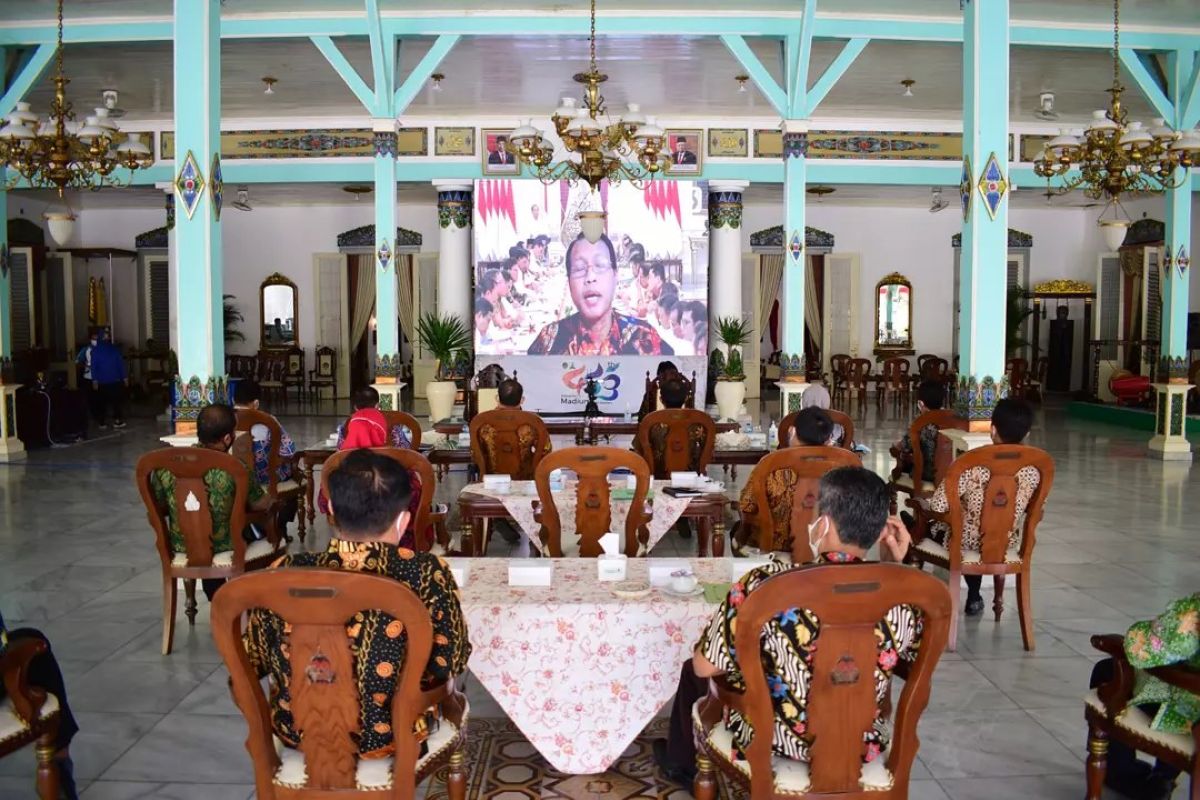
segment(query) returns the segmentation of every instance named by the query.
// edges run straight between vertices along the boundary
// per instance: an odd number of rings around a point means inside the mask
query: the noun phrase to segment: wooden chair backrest
[[[477,415],[470,421],[469,428],[473,463],[480,474],[508,474],[515,480],[532,480],[536,467],[549,449],[549,433],[542,419],[535,414],[520,409],[498,408]]]
[[[281,451],[282,428],[274,416],[260,410],[237,408],[235,412],[237,421],[236,426],[236,431],[251,439],[252,428],[256,425],[264,425],[268,430],[269,441],[268,458],[269,493],[275,496],[277,489],[279,469],[282,460]],[[246,463],[250,470],[254,469],[252,446],[249,451],[251,459]]]
[[[244,648],[241,617],[254,608],[273,613],[290,625],[291,708],[297,729],[304,732],[299,748],[304,754],[308,791],[288,791],[286,797],[330,797],[329,791],[344,791],[347,797],[355,796],[358,753],[354,738],[358,733],[361,700],[354,678],[357,668],[345,624],[362,610],[377,610],[401,623],[405,639],[404,664],[400,664],[391,705],[391,720],[395,746],[393,789],[370,796],[412,800],[414,787],[412,779],[421,747],[411,732],[418,716],[447,693],[445,689],[423,692],[420,682],[432,648],[433,630],[429,611],[408,586],[385,577],[346,570],[284,568],[253,572],[230,581],[213,600],[212,635],[230,675],[234,697],[249,726],[246,744],[252,759],[258,798],[272,800],[280,794],[272,782],[281,762],[274,747],[270,702]]]
[[[199,447],[180,448],[170,447],[148,452],[140,457],[135,468],[135,479],[151,525],[155,531],[158,550],[165,566],[170,566],[174,556],[169,530],[169,509],[167,504],[159,502],[151,485],[151,477],[156,470],[165,470],[175,477],[175,494],[176,522],[185,544],[188,567],[208,567],[212,565],[214,520],[204,479],[209,470],[222,470],[233,478],[235,489],[230,515],[229,528],[234,549],[233,568],[239,572],[244,564],[245,541],[240,533],[244,530],[249,483],[249,476],[243,464],[233,455]],[[199,507],[193,511],[186,508],[189,495],[199,501]]]
[[[750,499],[750,507],[741,509],[743,524],[749,526],[758,538],[754,545],[763,552],[775,550],[775,542],[778,538],[782,547],[793,553],[793,563],[806,563],[813,560],[806,532],[814,517],[820,479],[830,470],[845,466],[861,466],[861,461],[856,454],[841,448],[822,446],[794,446],[771,452],[756,464],[748,478],[743,497]]]
[[[287,351],[286,358],[286,370],[285,375],[289,378],[298,378],[304,376],[305,362],[305,351],[298,346],[294,346]]]
[[[1188,383],[1193,384],[1193,386],[1200,384],[1200,360],[1191,363],[1188,372]]]
[[[673,471],[705,472],[712,459],[717,430],[715,423],[707,413],[693,409],[664,409],[649,413],[639,424],[633,449],[646,459],[654,478],[667,479]]]
[[[1019,550],[1023,563],[1028,564],[1035,541],[1035,530],[1042,517],[1044,504],[1053,483],[1055,465],[1051,456],[1043,450],[1025,445],[990,445],[966,452],[952,462],[944,479],[946,487],[958,487],[961,473],[975,467],[987,468],[990,476],[985,488],[980,524],[981,560],[983,564],[1003,565],[1006,560],[1009,536],[1017,521],[1017,473],[1023,468],[1032,466],[1039,472],[1040,480],[1025,509]],[[961,535],[964,515],[962,500],[957,491],[947,491],[948,515],[951,532],[946,544],[952,568],[956,568],[961,561]]]
[[[1048,356],[1039,356],[1034,363],[1032,379],[1040,383],[1044,389],[1048,369],[1049,360]]]
[[[834,423],[843,426],[843,438],[839,447],[846,450],[852,450],[854,442],[854,423],[850,416],[840,411],[833,409],[824,409]],[[778,433],[779,439],[778,448],[782,449],[790,446],[790,437],[799,411],[787,415],[780,421]]]
[[[1018,390],[1023,389],[1028,378],[1029,367],[1027,359],[1018,357],[1007,359],[1005,372],[1008,376],[1011,390]]]
[[[849,354],[835,354],[830,356],[830,367],[832,375],[836,377],[844,376],[846,367],[851,358]]]
[[[641,414],[646,415],[659,409],[659,387],[660,381],[659,377],[651,378],[651,373],[647,369],[644,394],[640,410]],[[696,374],[694,370],[690,380],[681,373],[675,371],[674,375],[681,379],[687,388],[687,394],[684,403],[684,408],[690,409],[695,408],[695,396]]]
[[[319,378],[331,378],[335,376],[337,364],[337,354],[334,348],[327,346],[323,346],[316,349],[315,354],[315,376]]]
[[[963,423],[952,409],[937,409],[928,411],[916,417],[909,426],[909,436],[912,448],[913,468],[912,472],[914,493],[923,496],[922,483],[925,467],[925,454],[920,445],[920,432],[927,425],[934,425],[941,429],[951,429],[960,427]]]
[[[398,463],[416,477],[420,484],[420,499],[415,517],[409,525],[414,534],[415,549],[428,550],[430,543],[425,533],[431,523],[430,518],[436,486],[433,466],[426,457],[414,449],[410,450],[391,447],[368,448],[373,452],[389,457]],[[343,450],[335,453],[326,460],[323,466],[321,476],[321,490],[326,498],[330,497],[329,488],[329,477],[354,450]],[[331,527],[337,528],[335,512],[331,505],[329,520]]]
[[[931,380],[941,382],[947,380],[949,373],[949,362],[937,356],[923,356],[926,360],[920,365],[918,373],[922,380]]]
[[[875,665],[879,657],[875,627],[893,606],[908,604],[923,614],[923,629],[917,655],[896,704],[892,739],[886,765],[894,777],[893,789],[868,793],[879,800],[898,800],[908,796],[910,770],[918,747],[917,722],[928,702],[933,672],[948,639],[950,596],[945,581],[905,566],[893,564],[822,564],[788,570],[764,580],[738,607],[735,643],[738,665],[745,682],[745,694],[730,698],[756,732],[769,732],[773,729],[773,706],[761,659],[762,628],[779,614],[797,607],[811,610],[820,621],[819,646],[815,648],[808,694],[807,732],[811,737],[810,792],[804,796],[865,796],[859,784],[864,732],[870,729],[876,714]],[[772,735],[756,733],[745,753],[751,770],[751,797],[775,798],[771,757]]]
[[[847,361],[845,374],[848,385],[857,388],[862,389],[866,387],[867,380],[871,374],[872,368],[872,363],[870,360],[861,358],[854,358]]]
[[[927,353],[918,355],[916,360],[917,366],[918,374],[922,374],[922,371],[927,363],[932,360],[939,357],[934,354],[929,354]]]
[[[414,416],[402,411],[383,410],[381,412],[386,420],[388,432],[388,441],[391,442],[392,432],[397,426],[407,429],[412,448],[416,450],[420,446],[422,434],[420,424]]]
[[[614,469],[627,468],[636,476],[636,485],[629,513],[625,522],[624,552],[631,557],[638,552],[638,529],[649,520],[644,513],[645,501],[650,485],[650,470],[645,460],[635,453],[611,447],[594,446],[569,448],[547,454],[537,466],[534,478],[540,503],[544,542],[551,557],[562,557],[561,521],[550,490],[550,472],[556,469],[573,470],[577,477],[576,531],[580,541],[580,556],[595,557],[603,554],[598,538],[611,530],[610,488],[607,477]]]
[[[907,386],[910,380],[911,365],[907,358],[899,357],[894,357],[884,360],[882,367],[882,374],[887,388],[893,390],[899,390]]]

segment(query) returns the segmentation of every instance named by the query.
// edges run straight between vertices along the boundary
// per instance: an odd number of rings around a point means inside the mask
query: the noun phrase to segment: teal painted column
[[[375,370],[377,388],[396,384],[401,365],[400,360],[396,265],[395,261],[397,224],[396,216],[397,169],[396,162],[397,142],[396,121],[391,117],[374,120],[374,166],[376,301],[377,340]],[[394,391],[381,390],[381,407],[398,408],[398,398]]]
[[[1009,88],[1009,0],[966,0],[964,11],[964,153],[960,189],[964,217],[960,282],[959,381],[955,410],[969,421],[971,430],[986,430],[997,400],[1007,395],[1005,324],[1007,276]]]
[[[1181,188],[1166,190],[1166,226],[1161,281],[1162,303],[1161,352],[1158,380],[1154,385],[1156,392],[1156,412],[1155,433],[1148,444],[1150,455],[1166,460],[1192,461],[1192,449],[1185,435],[1187,393],[1190,387],[1187,378],[1189,363],[1186,339],[1189,292],[1192,187],[1190,181],[1184,181]]]
[[[224,363],[223,286],[220,215],[223,192],[220,161],[220,0],[174,0],[174,61],[175,187],[177,215],[172,260],[178,302],[173,310],[177,318],[179,374],[176,378],[176,434],[184,437],[194,435],[195,419],[202,406],[227,399]],[[238,298],[245,308],[248,298]]]
[[[7,231],[8,192],[5,188],[6,170],[0,167],[0,355],[1,369],[5,368],[12,357],[11,302],[11,283]],[[0,383],[4,379],[0,377]]]
[[[786,356],[799,356],[800,364],[804,363],[804,337],[805,327],[804,306],[806,287],[805,256],[807,157],[808,141],[806,122],[793,120],[785,120],[783,138],[785,219],[783,224],[785,261],[781,287],[781,305],[785,310],[781,350]]]

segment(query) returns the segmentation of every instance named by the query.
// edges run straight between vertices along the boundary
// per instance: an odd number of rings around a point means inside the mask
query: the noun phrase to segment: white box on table
[[[621,581],[626,579],[627,556],[623,554],[602,554],[596,558],[598,573],[598,580],[602,582],[613,581]]]
[[[670,482],[672,487],[677,488],[695,488],[701,477],[698,473],[682,471],[674,471],[670,473]]]
[[[656,587],[671,585],[673,572],[683,570],[692,572],[691,564],[687,560],[679,559],[656,558],[647,559],[650,585]]]
[[[505,474],[488,474],[483,476],[484,487],[491,490],[499,492],[507,492],[511,489],[512,481],[511,475]]]
[[[553,562],[546,559],[515,559],[508,562],[508,585],[513,586],[551,586],[553,578]]]
[[[469,559],[463,558],[445,558],[444,560],[450,569],[457,585],[460,589],[466,586],[470,576],[470,563]]]

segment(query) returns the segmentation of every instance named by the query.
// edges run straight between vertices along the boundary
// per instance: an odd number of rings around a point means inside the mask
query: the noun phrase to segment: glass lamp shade
[[[107,135],[107,131],[99,127],[96,117],[90,116],[86,118],[85,123],[79,130],[77,134],[80,139],[87,142],[97,137],[102,137]]]
[[[1072,135],[1069,129],[1060,129],[1059,135],[1051,139],[1044,147],[1057,155],[1065,149],[1076,147],[1080,144],[1078,137]]]
[[[47,212],[42,215],[46,223],[47,231],[54,242],[60,247],[65,246],[69,240],[74,226],[75,217],[68,212]]]
[[[1136,121],[1129,124],[1128,128],[1125,133],[1121,136],[1120,142],[1122,147],[1129,150],[1138,149],[1143,149],[1150,146],[1153,142],[1153,138],[1151,134],[1144,129],[1142,123]]]
[[[539,131],[531,125],[531,121],[527,121],[513,130],[510,135],[509,141],[519,149],[530,149],[535,148],[540,137]]]
[[[1110,251],[1115,251],[1119,249],[1123,242],[1131,222],[1126,220],[1114,219],[1116,220],[1100,220],[1098,223],[1106,245]]]
[[[113,119],[109,116],[109,110],[105,107],[98,107],[94,109],[96,110],[95,121],[97,126],[113,133],[119,130],[117,125]]]
[[[1170,144],[1168,150],[1175,152],[1189,152],[1193,153],[1200,152],[1200,131],[1193,129],[1184,132],[1178,139]]]
[[[621,117],[621,122],[627,125],[638,126],[644,125],[647,121],[646,117],[640,112],[640,108],[639,104],[629,103],[625,114]]]
[[[1112,132],[1118,130],[1119,126],[1115,122],[1108,118],[1106,110],[1094,110],[1092,116],[1092,121],[1087,130],[1090,132]]]
[[[590,116],[588,112],[581,109],[577,117],[577,124],[581,132],[586,135],[598,135],[602,128],[598,122]]]
[[[573,118],[578,111],[575,99],[570,97],[562,97],[560,106],[555,110],[554,115],[569,119]]]
[[[1164,118],[1153,118],[1151,122],[1150,134],[1153,138],[1161,140],[1170,140],[1174,138],[1176,134],[1174,130],[1166,124]]]
[[[18,119],[32,126],[38,122],[38,115],[32,112],[29,102],[18,102],[14,111],[10,113],[10,119]]]
[[[589,243],[593,243],[597,242],[604,232],[604,223],[606,216],[605,212],[599,211],[581,211],[578,215],[584,237]]]
[[[4,128],[0,129],[0,138],[11,140],[20,140],[27,141],[33,139],[35,135],[28,125],[21,121],[14,121],[10,114],[10,121]]]
[[[141,139],[141,134],[135,133],[128,133],[126,139],[118,144],[114,151],[117,155],[131,154],[137,156],[150,156],[151,152],[149,148]]]

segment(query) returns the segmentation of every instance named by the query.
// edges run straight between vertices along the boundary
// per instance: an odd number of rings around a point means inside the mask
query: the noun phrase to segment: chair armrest
[[[1092,635],[1091,642],[1093,647],[1111,656],[1113,664],[1113,679],[1097,687],[1097,694],[1104,704],[1108,719],[1114,719],[1124,711],[1133,694],[1135,673],[1124,652],[1124,638],[1121,634]]]
[[[1200,672],[1183,665],[1171,665],[1146,669],[1148,673],[1170,685],[1184,690],[1194,695],[1200,695]]]
[[[1120,634],[1105,634],[1101,635],[1093,635],[1090,639],[1092,646],[1096,649],[1118,660],[1125,659],[1124,646],[1124,637]]]
[[[30,639],[10,644],[0,656],[0,674],[5,692],[11,700],[14,711],[19,718],[29,725],[38,720],[41,708],[46,698],[46,692],[28,682],[28,672],[34,658],[45,652],[47,648],[44,642],[36,639]]]

